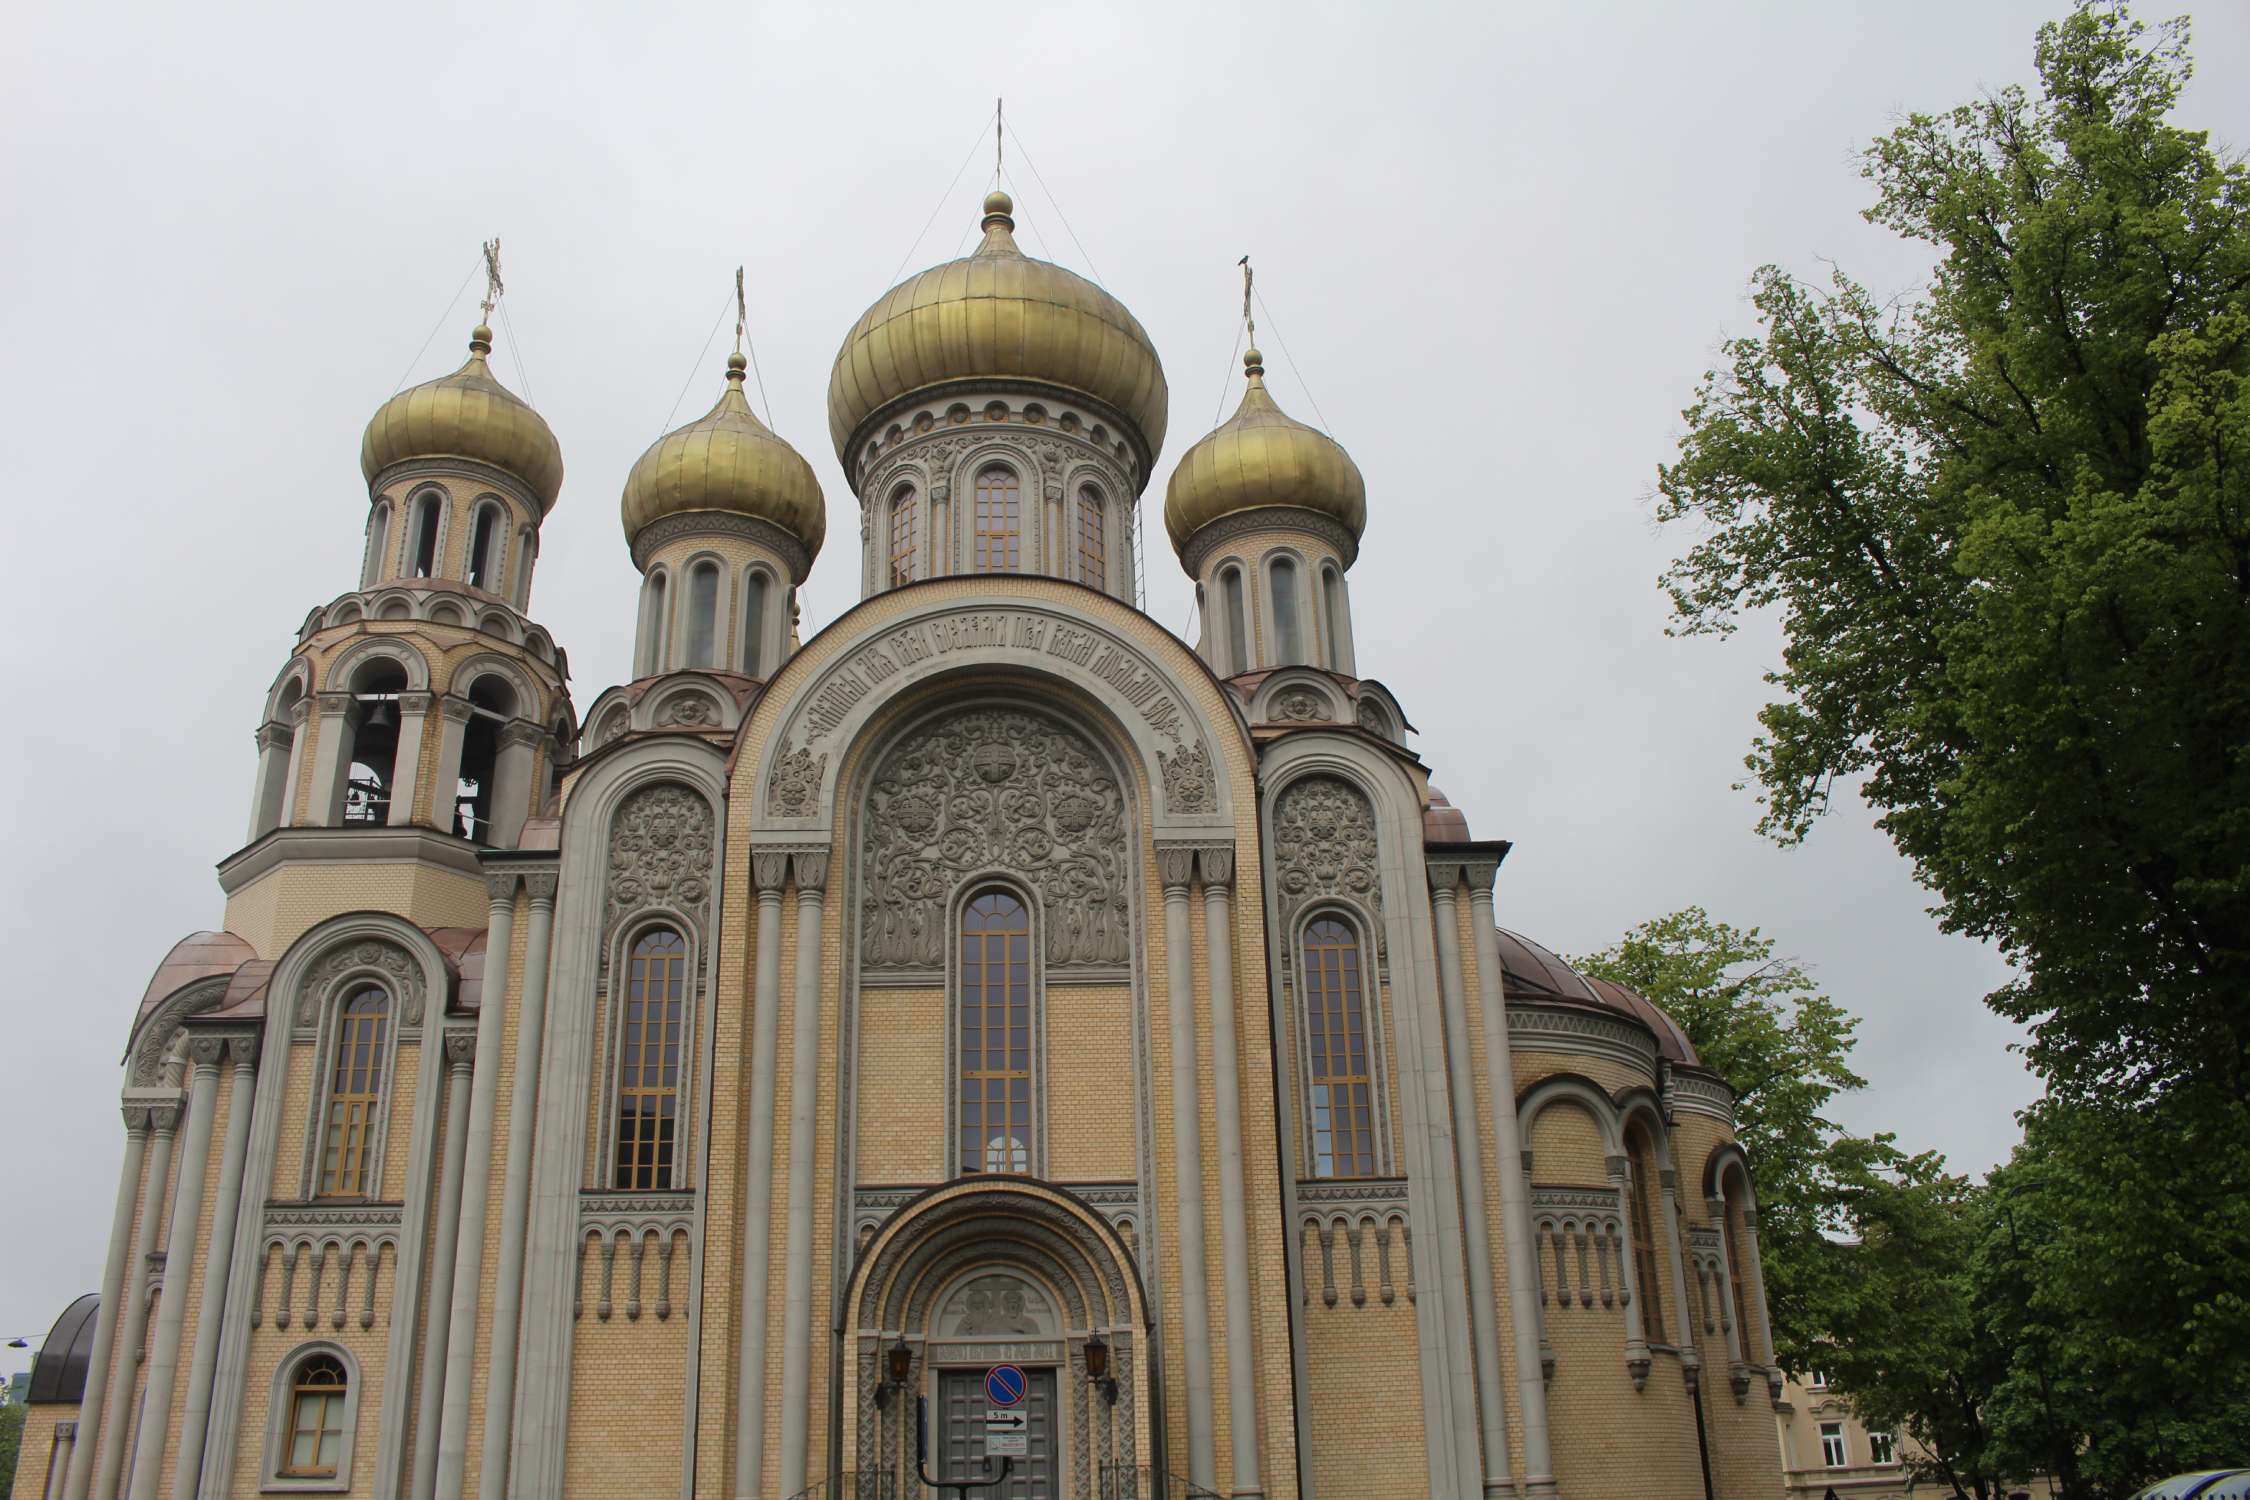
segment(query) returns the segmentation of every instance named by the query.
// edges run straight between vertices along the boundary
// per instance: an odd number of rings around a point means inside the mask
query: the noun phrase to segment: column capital
[[[1230,841],[1196,844],[1195,851],[1200,874],[1207,887],[1226,888],[1234,883],[1235,847]]]
[[[248,1031],[230,1035],[227,1039],[228,1051],[231,1060],[238,1069],[253,1069],[259,1060],[262,1046],[262,1039],[255,1031]]]
[[[302,727],[309,719],[312,705],[309,699],[300,698],[285,711],[286,720],[292,727]]]
[[[159,1136],[171,1135],[177,1131],[183,1111],[180,1100],[176,1097],[169,1101],[152,1103],[147,1106],[149,1127],[153,1133]]]
[[[940,474],[931,478],[928,487],[933,502],[941,504],[949,500],[951,489],[950,475]]]
[[[1193,843],[1158,842],[1155,853],[1160,879],[1167,898],[1176,892],[1184,896],[1192,881],[1198,846]]]
[[[197,1034],[188,1039],[186,1045],[187,1052],[197,1071],[215,1074],[227,1051],[227,1040],[223,1035]]]
[[[445,1062],[449,1072],[459,1072],[468,1069],[472,1063],[476,1047],[476,1033],[473,1028],[456,1026],[444,1029]]]
[[[1472,905],[1480,902],[1489,907],[1493,899],[1493,891],[1501,861],[1493,858],[1475,858],[1460,861],[1461,877],[1467,881]]]
[[[1677,1186],[1677,1174],[1672,1168],[1659,1168],[1658,1175],[1659,1186],[1665,1194],[1675,1193]]]
[[[441,717],[446,720],[465,724],[473,715],[474,710],[469,700],[448,695],[438,698],[437,705]]]
[[[771,894],[777,901],[787,882],[789,855],[787,850],[754,848],[751,853],[751,873],[753,886],[761,896]]]
[[[512,908],[518,884],[521,878],[520,871],[513,867],[485,867],[484,873],[489,904],[493,909]]]
[[[1623,1183],[1629,1174],[1631,1160],[1626,1155],[1610,1155],[1605,1157],[1605,1165],[1608,1177],[1614,1185]]]
[[[1426,872],[1432,895],[1449,901],[1456,899],[1463,872],[1463,861],[1451,858],[1426,860]]]
[[[551,864],[527,867],[518,866],[532,907],[552,909],[555,903],[559,884],[559,869]]]
[[[122,1104],[121,1111],[129,1135],[147,1135],[151,1125],[151,1104],[141,1100],[128,1100]]]
[[[817,848],[802,848],[791,850],[789,856],[801,898],[824,892],[828,877],[831,851],[825,846]]]
[[[504,747],[523,746],[538,748],[551,741],[551,737],[545,729],[528,721],[516,720],[503,724],[498,733],[499,744]]]
[[[1754,1237],[1758,1231],[1758,1211],[1751,1207],[1746,1207],[1741,1210],[1742,1221],[1745,1234]]]
[[[399,709],[402,714],[415,714],[426,715],[432,707],[436,696],[428,691],[399,693],[397,700]]]
[[[255,732],[256,741],[260,749],[286,750],[294,739],[296,731],[294,724],[273,720],[260,725]]]
[[[324,692],[317,694],[317,701],[320,712],[324,715],[341,715],[349,712],[355,701],[354,696],[348,692]]]

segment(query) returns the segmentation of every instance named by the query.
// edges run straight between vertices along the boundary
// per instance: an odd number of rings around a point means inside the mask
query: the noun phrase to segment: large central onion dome
[[[463,458],[487,464],[519,479],[535,496],[543,514],[553,507],[562,481],[563,467],[559,444],[545,420],[494,377],[486,362],[492,346],[492,329],[481,324],[472,331],[469,360],[454,373],[398,393],[377,410],[364,433],[361,458],[363,473],[370,485],[393,464],[424,458]]]
[[[1143,466],[1161,447],[1167,423],[1168,391],[1158,355],[1139,321],[1108,292],[1059,265],[1025,256],[1013,240],[1012,199],[997,191],[985,199],[984,239],[971,256],[931,268],[903,282],[875,302],[845,336],[829,385],[829,423],[838,454],[851,472],[851,455],[864,441],[861,425],[899,398],[924,392],[934,399],[955,383],[1010,377],[1055,386],[1105,404],[1133,423],[1146,446]]]
[[[635,462],[626,482],[620,507],[629,544],[650,524],[668,516],[697,512],[724,512],[754,518],[778,527],[801,542],[809,555],[817,554],[825,536],[825,502],[816,478],[805,458],[756,418],[744,394],[745,360],[739,352],[728,357],[727,390],[705,416],[659,439]]]
[[[1169,481],[1165,511],[1166,527],[1176,548],[1182,548],[1197,530],[1232,513],[1263,507],[1295,507],[1320,513],[1338,522],[1356,539],[1363,534],[1366,520],[1365,482],[1356,464],[1333,438],[1290,417],[1275,404],[1264,383],[1262,356],[1254,347],[1243,356],[1248,385],[1236,414],[1186,452]]]

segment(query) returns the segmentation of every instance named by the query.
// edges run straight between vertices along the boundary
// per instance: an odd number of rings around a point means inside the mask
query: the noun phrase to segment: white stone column
[[[447,833],[457,833],[458,789],[467,727],[473,713],[468,700],[441,696],[437,701],[441,722],[434,777],[430,782],[429,825]],[[420,782],[407,784],[409,795]]]
[[[463,1231],[458,1235],[443,1383],[436,1494],[447,1500],[460,1500],[465,1481],[469,1409],[474,1372],[475,1335],[482,1295],[481,1280],[500,1056],[505,1024],[517,873],[503,869],[488,873],[488,933],[485,973],[480,1004],[458,1223]],[[495,1414],[489,1420],[507,1421],[505,1414]]]
[[[287,785],[284,779],[295,735],[291,726],[276,720],[260,725],[256,733],[258,752],[247,841],[254,841],[281,824],[286,818]]]
[[[307,744],[306,726],[310,719],[313,704],[301,698],[288,709],[287,716],[291,732],[284,784],[280,802],[279,826],[291,826],[302,820],[298,797],[299,781]]]
[[[549,738],[545,730],[531,723],[516,720],[500,728],[499,745],[492,794],[489,802],[492,846],[502,848],[515,848],[537,800],[532,782],[539,749]]]
[[[1556,1495],[1539,1339],[1538,1269],[1525,1170],[1497,937],[1493,887],[1499,865],[1496,861],[1473,861],[1464,866],[1470,888],[1471,930],[1478,965],[1480,1004],[1485,1027],[1489,1099],[1495,1134],[1496,1170],[1501,1200],[1503,1236],[1527,1496],[1550,1497]]]
[[[226,1045],[233,1069],[229,1087],[227,1132],[222,1146],[221,1173],[213,1208],[211,1236],[184,1401],[180,1450],[174,1466],[173,1500],[196,1500],[209,1422],[221,1326],[227,1298],[253,1106],[260,1041],[254,1032],[228,1037]]]
[[[930,486],[930,528],[926,577],[933,578],[953,574],[956,570],[951,521],[951,486],[948,476],[940,475],[932,478]]]
[[[355,702],[351,694],[342,692],[322,692],[317,697],[319,721],[315,747],[313,778],[301,822],[310,826],[333,827],[342,824],[345,790],[348,778],[351,731],[350,716]]]
[[[748,1099],[747,1181],[741,1227],[743,1238],[741,1304],[742,1333],[737,1384],[735,1494],[738,1500],[755,1500],[762,1490],[765,1443],[765,1383],[770,1271],[770,1213],[773,1175],[774,1107],[778,1030],[779,944],[788,855],[753,849],[751,861],[756,897],[751,1083]]]
[[[425,782],[421,772],[426,719],[433,702],[433,694],[409,692],[398,695],[399,720],[390,803],[387,819],[388,827],[411,826],[416,790]]]
[[[1043,549],[1047,559],[1046,572],[1051,576],[1059,578],[1075,578],[1075,568],[1070,566],[1074,546],[1066,521],[1066,509],[1062,481],[1058,478],[1048,478],[1043,485],[1044,507],[1042,515]]]
[[[1698,1387],[1701,1360],[1699,1328],[1690,1298],[1681,1240],[1681,1221],[1677,1201],[1676,1174],[1672,1168],[1660,1168],[1659,1173],[1665,1241],[1676,1306],[1681,1325],[1675,1343],[1680,1353],[1684,1378],[1691,1392]]]
[[[546,1014],[549,964],[558,875],[552,867],[522,872],[530,909],[522,999],[518,1013],[497,1271],[479,1493],[495,1500],[506,1495],[513,1431],[527,1225]]]
[[[1445,1052],[1464,1221],[1472,1343],[1477,1366],[1477,1393],[1483,1457],[1482,1490],[1487,1500],[1513,1492],[1497,1328],[1497,1311],[1481,1142],[1466,1014],[1464,965],[1459,936],[1459,890],[1463,866],[1447,860],[1428,864],[1445,1036]]]
[[[806,1487],[809,1434],[809,1379],[813,1320],[812,1289],[813,1198],[817,1104],[821,930],[828,851],[797,850],[791,856],[798,892],[794,998],[792,1020],[792,1085],[785,1277],[785,1317],[779,1489],[784,1496],[793,1496]]]
[[[113,1353],[117,1345],[118,1317],[123,1308],[135,1202],[139,1191],[151,1121],[151,1107],[147,1102],[129,1101],[122,1107],[127,1130],[125,1158],[121,1169],[88,1369],[75,1432],[86,1435],[87,1442],[74,1441],[63,1492],[71,1500],[85,1500],[92,1481],[97,1449],[94,1441],[106,1409]]]
[[[460,1223],[460,1208],[470,1095],[471,1066],[477,1041],[477,1034],[455,1027],[444,1032],[446,1095],[444,1137],[424,1333],[416,1387],[416,1441],[409,1492],[413,1500],[429,1500],[435,1491],[444,1381]]]
[[[1182,1356],[1186,1389],[1189,1481],[1208,1490],[1217,1484],[1203,1196],[1189,899],[1195,849],[1193,845],[1158,845],[1157,858],[1163,889],[1168,976],[1167,997],[1169,1027],[1178,1245],[1181,1276]]]
[[[1625,1292],[1626,1365],[1636,1391],[1644,1388],[1651,1363],[1642,1298],[1650,1293],[1639,1284],[1632,1214],[1632,1164],[1629,1157],[1621,1155],[1606,1158],[1607,1176],[1617,1197],[1621,1231],[1620,1280]]]
[[[1211,998],[1212,1048],[1221,1203],[1222,1258],[1230,1405],[1231,1493],[1238,1500],[1262,1498],[1259,1447],[1259,1404],[1256,1397],[1256,1365],[1252,1330],[1241,1119],[1239,1046],[1233,984],[1234,950],[1230,895],[1235,850],[1228,844],[1203,845],[1198,852],[1205,897],[1205,940]]]
[[[103,1500],[120,1494],[127,1432],[132,1425],[141,1350],[146,1335],[152,1258],[170,1177],[176,1133],[181,1119],[182,1104],[176,1099],[150,1107],[150,1124],[153,1139],[125,1290],[120,1342],[113,1349],[115,1413],[99,1434],[99,1459],[93,1494]]]
[[[152,1500],[158,1489],[170,1421],[171,1400],[176,1382],[187,1297],[195,1265],[210,1141],[215,1115],[220,1064],[225,1054],[225,1040],[215,1036],[195,1036],[186,1044],[191,1065],[185,1133],[180,1143],[179,1168],[166,1241],[166,1283],[160,1298],[143,1405],[143,1420],[138,1424],[128,1493],[131,1500]]]

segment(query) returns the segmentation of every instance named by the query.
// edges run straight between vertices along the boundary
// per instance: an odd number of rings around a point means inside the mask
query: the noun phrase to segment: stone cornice
[[[223,893],[230,896],[283,865],[362,863],[427,864],[474,879],[478,874],[478,850],[465,840],[427,828],[404,826],[359,828],[299,827],[276,829],[218,863],[218,877]]]
[[[1294,506],[1262,506],[1227,514],[1198,529],[1179,550],[1183,566],[1191,577],[1199,577],[1210,556],[1244,535],[1268,531],[1293,530],[1310,532],[1333,546],[1343,567],[1348,570],[1356,560],[1358,541],[1345,526],[1324,514]]]
[[[504,470],[479,460],[456,456],[406,458],[384,467],[369,481],[369,501],[371,505],[386,490],[397,484],[409,489],[424,479],[466,478],[513,498],[543,521],[548,510],[521,480]]]
[[[1513,1048],[1538,1052],[1586,1054],[1622,1062],[1655,1076],[1659,1054],[1656,1039],[1644,1026],[1624,1016],[1577,1006],[1549,1006],[1512,998],[1507,1002],[1506,1013]]]

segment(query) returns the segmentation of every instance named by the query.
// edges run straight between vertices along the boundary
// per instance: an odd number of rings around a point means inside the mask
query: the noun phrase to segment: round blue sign
[[[984,1382],[986,1395],[991,1405],[1004,1408],[1017,1406],[1023,1401],[1028,1385],[1027,1377],[1019,1367],[1011,1364],[1001,1364],[988,1369]]]

